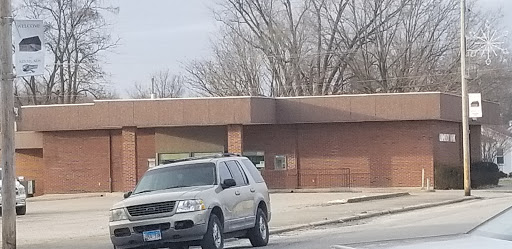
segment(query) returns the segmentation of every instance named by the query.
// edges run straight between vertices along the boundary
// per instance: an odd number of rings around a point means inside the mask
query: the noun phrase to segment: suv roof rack
[[[227,157],[237,157],[241,156],[241,155],[233,153],[220,153],[218,154],[206,156],[196,157],[191,157],[179,159],[171,160],[164,160],[164,163],[162,164],[167,164],[181,162],[197,160],[206,159],[211,159]]]

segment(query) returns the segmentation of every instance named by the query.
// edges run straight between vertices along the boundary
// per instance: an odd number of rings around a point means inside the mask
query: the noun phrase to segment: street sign
[[[482,116],[482,107],[481,94],[479,93],[468,93],[469,105],[469,118],[481,118]]]
[[[45,66],[44,62],[45,60],[44,37],[44,24],[42,20],[15,20],[13,27],[13,39],[15,52],[14,55],[15,62],[14,63],[17,77],[22,77],[42,75],[45,73]]]

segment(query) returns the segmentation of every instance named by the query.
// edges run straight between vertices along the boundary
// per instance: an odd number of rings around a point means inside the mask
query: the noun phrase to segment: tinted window
[[[246,174],[244,169],[240,163],[241,162],[236,161],[235,162],[237,165],[243,176],[244,181],[247,186],[249,184],[249,180],[247,176],[247,174]]]
[[[237,184],[237,186],[242,186],[247,185],[247,180],[244,176],[238,165],[235,161],[227,161],[226,163],[233,177]]]
[[[197,164],[191,164],[185,165],[164,167],[148,171],[141,180],[135,189],[134,194],[145,192],[175,188],[196,186],[215,185],[216,183],[215,164],[211,163],[199,163]]]
[[[256,183],[260,183],[264,182],[264,180],[259,171],[256,167],[250,160],[246,159],[241,159],[242,162],[245,166],[249,173],[252,177]]]
[[[232,179],[233,178],[226,165],[224,162],[221,162],[219,165],[219,174],[221,183],[225,181],[224,180],[228,179]]]

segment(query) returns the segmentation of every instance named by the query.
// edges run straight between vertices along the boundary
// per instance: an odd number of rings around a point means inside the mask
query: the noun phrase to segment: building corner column
[[[228,146],[228,151],[229,153],[240,154],[240,156],[243,152],[243,125],[237,124],[239,125],[229,125],[227,126]]]
[[[470,125],[470,148],[471,154],[470,152],[471,158],[471,163],[481,162],[482,158],[482,151],[481,146],[482,148],[481,139],[481,125]]]
[[[136,185],[137,181],[137,158],[136,147],[137,149],[136,140],[136,135],[137,127],[122,127],[122,162],[123,188],[125,191],[129,191],[133,190]]]

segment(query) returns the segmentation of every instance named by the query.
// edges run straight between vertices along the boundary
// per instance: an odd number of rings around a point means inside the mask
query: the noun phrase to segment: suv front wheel
[[[210,218],[209,219],[207,231],[201,243],[201,245],[202,249],[223,249],[224,245],[223,226],[220,221],[218,217],[214,214],[211,214]]]
[[[251,243],[253,247],[260,247],[268,245],[269,235],[268,222],[265,214],[261,208],[258,208],[256,218],[256,222],[255,227],[250,230],[249,229],[248,236]]]

